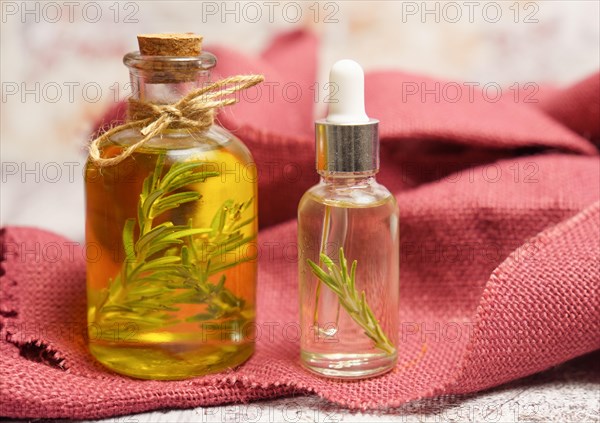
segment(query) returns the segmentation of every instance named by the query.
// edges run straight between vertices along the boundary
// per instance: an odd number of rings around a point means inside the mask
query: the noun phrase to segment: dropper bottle
[[[382,374],[394,368],[397,357],[399,261],[398,210],[394,196],[375,180],[375,176],[379,169],[378,121],[367,116],[364,104],[364,73],[359,64],[351,60],[341,60],[334,64],[330,72],[331,102],[327,118],[316,121],[316,167],[321,178],[319,183],[308,190],[301,199],[298,212],[298,232],[300,319],[302,332],[301,343],[301,361],[304,367],[320,375],[344,379],[361,379]]]

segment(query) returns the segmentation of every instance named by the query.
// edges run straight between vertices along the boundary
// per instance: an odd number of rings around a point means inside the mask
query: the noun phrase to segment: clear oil
[[[149,142],[118,165],[99,168],[89,161],[86,168],[86,232],[89,347],[96,359],[116,372],[139,378],[154,379],[182,379],[235,367],[250,357],[254,350],[253,333],[255,310],[257,208],[256,169],[248,151],[241,142],[219,127],[215,126],[201,134],[173,131]],[[235,232],[239,243],[231,242],[226,252],[218,252],[225,235],[206,241],[197,267],[212,269],[203,286],[213,287],[218,293],[203,296],[201,301],[192,291],[197,288],[196,281],[161,276],[161,272],[147,272],[131,280],[122,277],[125,260],[123,233],[126,220],[138,217],[138,204],[144,181],[155,170],[158,158],[163,157],[163,175],[177,163],[194,162],[206,170],[216,171],[220,175],[180,188],[176,192],[194,191],[200,194],[200,199],[182,205],[155,217],[152,226],[167,222],[199,228],[211,228],[216,215],[227,209],[227,223],[245,223]],[[117,136],[103,149],[104,157],[116,156],[127,146],[139,139],[138,135],[125,131]],[[181,255],[180,245],[163,250],[148,259]],[[140,237],[137,225],[133,237]]]
[[[325,376],[349,379],[358,379],[385,373],[395,366],[398,353],[380,350],[340,304],[336,294],[315,277],[307,263],[308,259],[318,264],[320,252],[324,252],[338,264],[338,250],[342,247],[348,262],[357,261],[356,274],[356,290],[365,292],[365,298],[385,334],[393,345],[397,345],[398,319],[398,278],[399,274],[398,237],[398,213],[395,198],[371,177],[357,179],[353,178],[335,178],[325,179],[306,193],[300,202],[298,218],[300,314],[302,332],[301,343],[301,363],[310,370]]]

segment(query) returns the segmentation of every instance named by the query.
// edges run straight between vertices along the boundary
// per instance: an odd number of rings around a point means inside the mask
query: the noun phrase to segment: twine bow
[[[89,149],[90,160],[99,167],[116,165],[124,160],[151,139],[161,134],[166,130],[172,128],[187,128],[200,131],[209,128],[214,122],[215,114],[217,109],[234,104],[239,100],[234,97],[226,97],[261,83],[265,77],[261,75],[239,75],[221,80],[191,92],[174,104],[154,104],[133,99],[129,99],[129,121],[107,131],[91,142]],[[100,150],[103,144],[109,140],[111,136],[119,132],[131,128],[139,128],[143,138],[125,149],[117,156],[110,158],[103,158]]]

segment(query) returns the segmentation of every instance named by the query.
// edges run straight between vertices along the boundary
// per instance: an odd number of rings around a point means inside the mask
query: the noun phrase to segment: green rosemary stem
[[[156,329],[178,322],[172,313],[179,311],[179,304],[204,304],[203,313],[189,317],[187,321],[202,321],[229,318],[246,319],[248,314],[243,299],[236,296],[225,287],[225,274],[221,275],[217,283],[209,282],[211,277],[252,258],[245,257],[233,262],[220,260],[217,255],[240,247],[255,238],[244,234],[243,229],[254,222],[256,217],[242,219],[242,213],[250,207],[252,199],[238,204],[229,199],[216,211],[211,228],[194,228],[190,219],[185,226],[169,221],[154,225],[154,218],[185,203],[195,202],[202,197],[198,191],[184,188],[205,181],[209,178],[219,176],[218,172],[202,171],[204,162],[185,162],[172,164],[167,171],[163,172],[165,154],[159,154],[154,170],[144,181],[138,204],[137,219],[131,218],[125,222],[122,235],[125,257],[121,270],[115,278],[111,279],[95,312],[95,321],[109,323],[115,319],[130,320],[143,325],[145,329]],[[199,258],[198,249],[205,252],[210,245],[219,245],[218,249]],[[139,233],[136,239],[133,233],[137,222]]]
[[[339,251],[339,265],[336,265],[333,260],[323,253],[320,256],[321,262],[324,263],[327,272],[321,267],[309,259],[307,261],[314,275],[334,292],[337,296],[340,304],[347,312],[352,319],[356,323],[363,329],[365,334],[374,342],[375,346],[390,355],[396,352],[396,348],[385,334],[371,309],[367,303],[364,290],[360,294],[356,288],[356,273],[357,261],[354,260],[349,274],[348,270],[347,261],[342,247]]]
[[[331,208],[329,205],[325,205],[325,210],[323,227],[322,231],[320,253],[321,254],[325,253],[330,229],[331,219]],[[317,284],[315,292],[315,306],[313,318],[313,326],[318,327],[318,311],[320,299],[321,285],[321,281],[317,279]]]

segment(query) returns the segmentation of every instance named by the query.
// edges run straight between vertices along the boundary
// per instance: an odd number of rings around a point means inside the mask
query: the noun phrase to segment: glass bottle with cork
[[[202,37],[192,34],[155,34],[138,36],[140,51],[126,54],[123,61],[129,69],[133,90],[127,123],[106,133],[92,143],[85,173],[86,199],[86,242],[100,253],[87,263],[88,329],[90,351],[101,363],[119,373],[146,379],[182,379],[235,367],[250,357],[254,349],[255,292],[257,271],[255,240],[257,232],[257,178],[253,158],[244,144],[227,130],[213,123],[215,108],[235,103],[227,95],[260,82],[263,77],[237,78],[222,84],[210,84],[210,72],[217,62],[215,56],[201,49]]]

